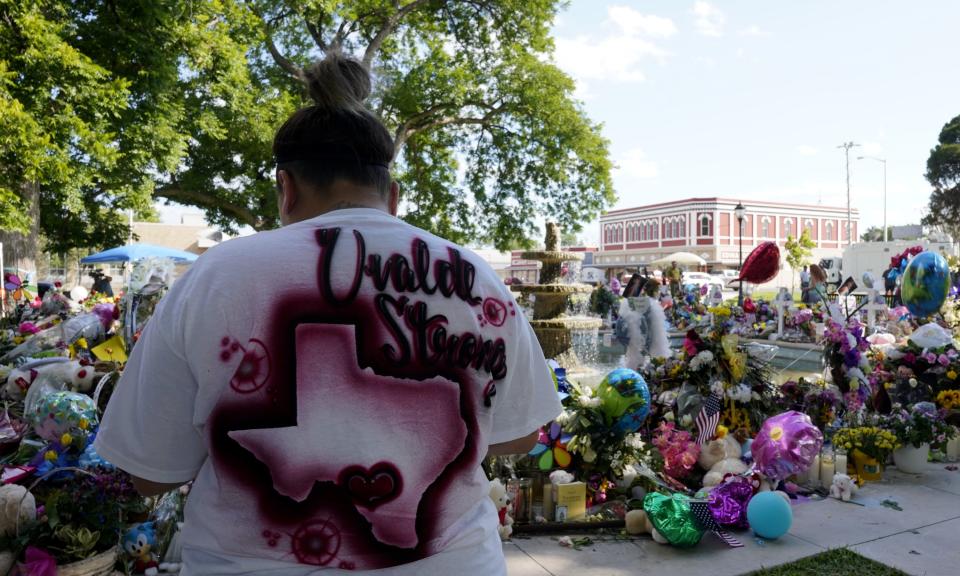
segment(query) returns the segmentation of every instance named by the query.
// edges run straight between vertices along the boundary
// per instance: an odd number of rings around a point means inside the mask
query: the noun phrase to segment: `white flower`
[[[563,536],[558,539],[559,546],[563,547],[572,548],[573,544],[572,540],[570,536]]]
[[[690,426],[691,425],[693,420],[691,416],[687,414],[682,417],[680,422],[681,426],[686,427]]]
[[[714,380],[711,384],[711,392],[716,395],[723,396],[724,394],[724,383],[720,380]]]
[[[712,352],[706,350],[699,353],[690,361],[689,365],[690,371],[698,371],[706,366],[708,366],[713,362],[714,358]]]
[[[554,420],[562,426],[566,426],[572,419],[575,415],[570,411],[564,411]]]
[[[754,401],[759,401],[762,399],[760,394],[754,391],[754,392],[751,393],[751,399]]]
[[[917,378],[910,378],[908,382],[908,383],[911,388],[916,388],[918,384],[918,381],[915,379]]]
[[[632,448],[640,450],[644,448],[645,444],[642,439],[641,435],[637,434],[631,434],[626,437],[624,441],[626,445]]]
[[[667,405],[671,404],[676,400],[677,396],[677,392],[673,390],[669,390],[671,391],[666,391],[660,394],[657,401],[661,404]]]
[[[597,408],[600,406],[601,402],[600,398],[596,397],[592,397],[586,399],[582,402],[585,407],[592,408]]]

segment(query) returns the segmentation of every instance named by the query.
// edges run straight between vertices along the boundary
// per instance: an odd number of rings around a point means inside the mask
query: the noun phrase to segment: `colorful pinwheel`
[[[563,434],[561,425],[556,422],[552,422],[540,430],[537,444],[528,454],[537,459],[539,468],[545,471],[552,469],[555,464],[563,469],[571,464],[571,456],[565,447],[571,438],[570,434]]]
[[[4,288],[10,296],[13,301],[28,300],[28,301],[33,299],[32,295],[25,289],[21,280],[16,274],[10,273],[6,273],[4,276]]]

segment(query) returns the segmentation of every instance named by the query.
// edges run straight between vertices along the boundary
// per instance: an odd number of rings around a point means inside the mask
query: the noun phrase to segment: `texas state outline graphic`
[[[378,375],[371,370],[358,368],[354,325],[300,324],[295,329],[297,425],[286,427],[229,431],[229,436],[268,467],[275,491],[299,502],[306,500],[317,481],[340,484],[350,495],[357,510],[371,523],[373,534],[381,543],[411,549],[419,543],[416,529],[417,511],[423,494],[464,448],[468,430],[460,414],[460,386],[440,376],[423,381]]]

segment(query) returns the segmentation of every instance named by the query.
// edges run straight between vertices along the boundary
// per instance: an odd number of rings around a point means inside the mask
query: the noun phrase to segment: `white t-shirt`
[[[204,254],[162,300],[132,354],[100,427],[95,447],[103,457],[136,476],[162,484],[195,481],[187,506],[183,535],[185,575],[246,574],[299,575],[382,569],[384,574],[498,574],[506,571],[496,530],[497,518],[480,464],[490,445],[525,437],[562,411],[539,345],[526,319],[497,275],[477,255],[374,209],[339,210],[277,230],[229,241]]]

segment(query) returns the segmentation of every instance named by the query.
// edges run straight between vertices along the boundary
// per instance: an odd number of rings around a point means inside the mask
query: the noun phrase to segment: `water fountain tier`
[[[525,297],[534,296],[534,312],[531,324],[537,336],[546,357],[555,359],[563,365],[569,367],[576,366],[579,362],[573,349],[572,331],[596,331],[602,325],[602,319],[593,317],[571,317],[567,315],[570,298],[577,294],[588,294],[593,290],[589,285],[577,283],[561,283],[562,263],[567,262],[574,262],[583,260],[583,254],[559,251],[559,229],[555,223],[547,223],[545,250],[524,252],[521,257],[525,260],[539,261],[542,265],[540,272],[540,283],[533,285],[521,285],[514,288]]]

